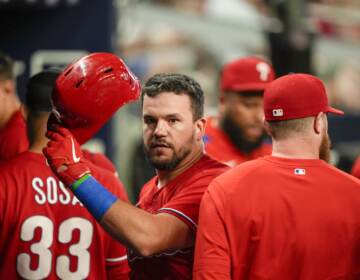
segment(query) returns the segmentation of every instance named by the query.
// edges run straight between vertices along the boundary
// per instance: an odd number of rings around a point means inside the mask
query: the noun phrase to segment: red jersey
[[[351,172],[352,175],[360,179],[360,157],[358,157],[353,166]]]
[[[228,167],[204,155],[198,162],[161,188],[157,187],[158,178],[154,176],[143,188],[137,206],[153,214],[160,213],[167,213],[178,218],[188,225],[191,230],[195,232],[197,227],[199,207],[202,196],[212,179],[225,171]],[[192,247],[147,257],[141,257],[130,251],[128,252],[129,263],[132,269],[131,276],[132,279],[171,280],[184,279],[192,279],[193,255],[194,248]]]
[[[230,139],[218,126],[218,119],[215,117],[209,117],[207,121],[204,138],[206,153],[215,159],[226,164],[230,166],[235,166],[243,162],[255,159],[271,154],[272,149],[270,144],[264,143],[259,147],[248,154],[244,153],[235,146]]]
[[[26,123],[23,115],[20,110],[15,112],[7,123],[4,127],[0,128],[0,161],[2,161],[12,157],[22,152],[27,150],[29,146],[29,142],[27,136]]]
[[[118,176],[117,173],[116,169],[112,162],[104,155],[100,153],[94,153],[84,149],[82,149],[82,151],[84,158],[92,162],[96,166],[107,170],[114,174],[116,176]]]
[[[123,246],[109,237],[92,216],[75,197],[57,178],[46,163],[45,158],[42,154],[25,152],[9,160],[0,167],[0,279],[123,279],[128,279],[129,268],[127,263],[126,250]],[[126,195],[123,188],[115,177],[111,173],[104,170],[100,171],[89,163],[95,177],[112,192],[119,197],[126,200]]]
[[[215,179],[205,194],[200,208],[200,221],[196,243],[194,275],[195,279],[251,279],[286,280],[290,279],[305,280],[334,279],[360,279],[360,181],[320,160],[285,159],[268,156],[260,159],[242,164],[225,174]]]

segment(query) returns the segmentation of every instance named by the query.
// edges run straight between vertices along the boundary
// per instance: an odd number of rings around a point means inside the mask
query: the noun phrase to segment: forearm
[[[159,219],[159,215],[153,215],[126,202],[117,199],[92,177],[86,179],[78,182],[71,187],[75,195],[94,216],[100,223],[104,229],[116,239],[126,246],[133,248],[142,255],[149,255],[166,249],[172,246],[168,244],[174,240],[167,240],[165,233],[167,224],[163,222]]]
[[[100,222],[101,226],[111,235],[116,239],[125,245],[134,249],[140,254],[144,256],[150,255],[160,251],[167,245],[165,244],[161,244],[162,236],[162,224],[157,221],[156,216],[122,201],[118,199],[103,216]]]

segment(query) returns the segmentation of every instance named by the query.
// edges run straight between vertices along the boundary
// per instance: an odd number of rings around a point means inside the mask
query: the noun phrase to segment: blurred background
[[[216,114],[219,96],[218,77],[222,65],[232,59],[247,55],[257,55],[269,59],[274,65],[277,76],[293,72],[302,72],[318,75],[326,84],[331,104],[345,111],[345,117],[330,118],[330,132],[333,143],[332,163],[345,171],[349,171],[360,151],[360,0],[319,0],[315,1],[293,0],[104,0],[0,0],[0,49],[9,54],[16,62],[16,69],[18,93],[23,99],[25,83],[30,76],[46,68],[54,66],[63,67],[86,53],[100,51],[114,52],[123,58],[136,75],[144,82],[149,76],[159,72],[179,72],[191,75],[199,81],[206,94],[206,115]],[[122,108],[116,115],[86,147],[106,153],[115,163],[120,177],[127,187],[131,198],[136,196],[136,190],[145,178],[151,176],[142,158],[140,105],[135,103]]]

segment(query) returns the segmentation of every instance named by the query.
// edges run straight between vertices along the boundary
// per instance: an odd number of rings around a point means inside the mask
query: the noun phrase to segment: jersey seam
[[[123,255],[123,256],[116,258],[106,258],[106,261],[109,262],[121,262],[127,260],[127,255]]]
[[[181,216],[191,223],[195,228],[196,230],[197,228],[197,224],[189,217],[180,211],[172,208],[161,208],[156,212],[161,212],[162,210],[167,211],[173,212]]]

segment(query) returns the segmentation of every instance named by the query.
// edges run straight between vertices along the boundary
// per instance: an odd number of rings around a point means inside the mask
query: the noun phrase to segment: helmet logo
[[[126,73],[124,72],[120,74],[120,77],[124,80],[129,80],[129,75]]]

